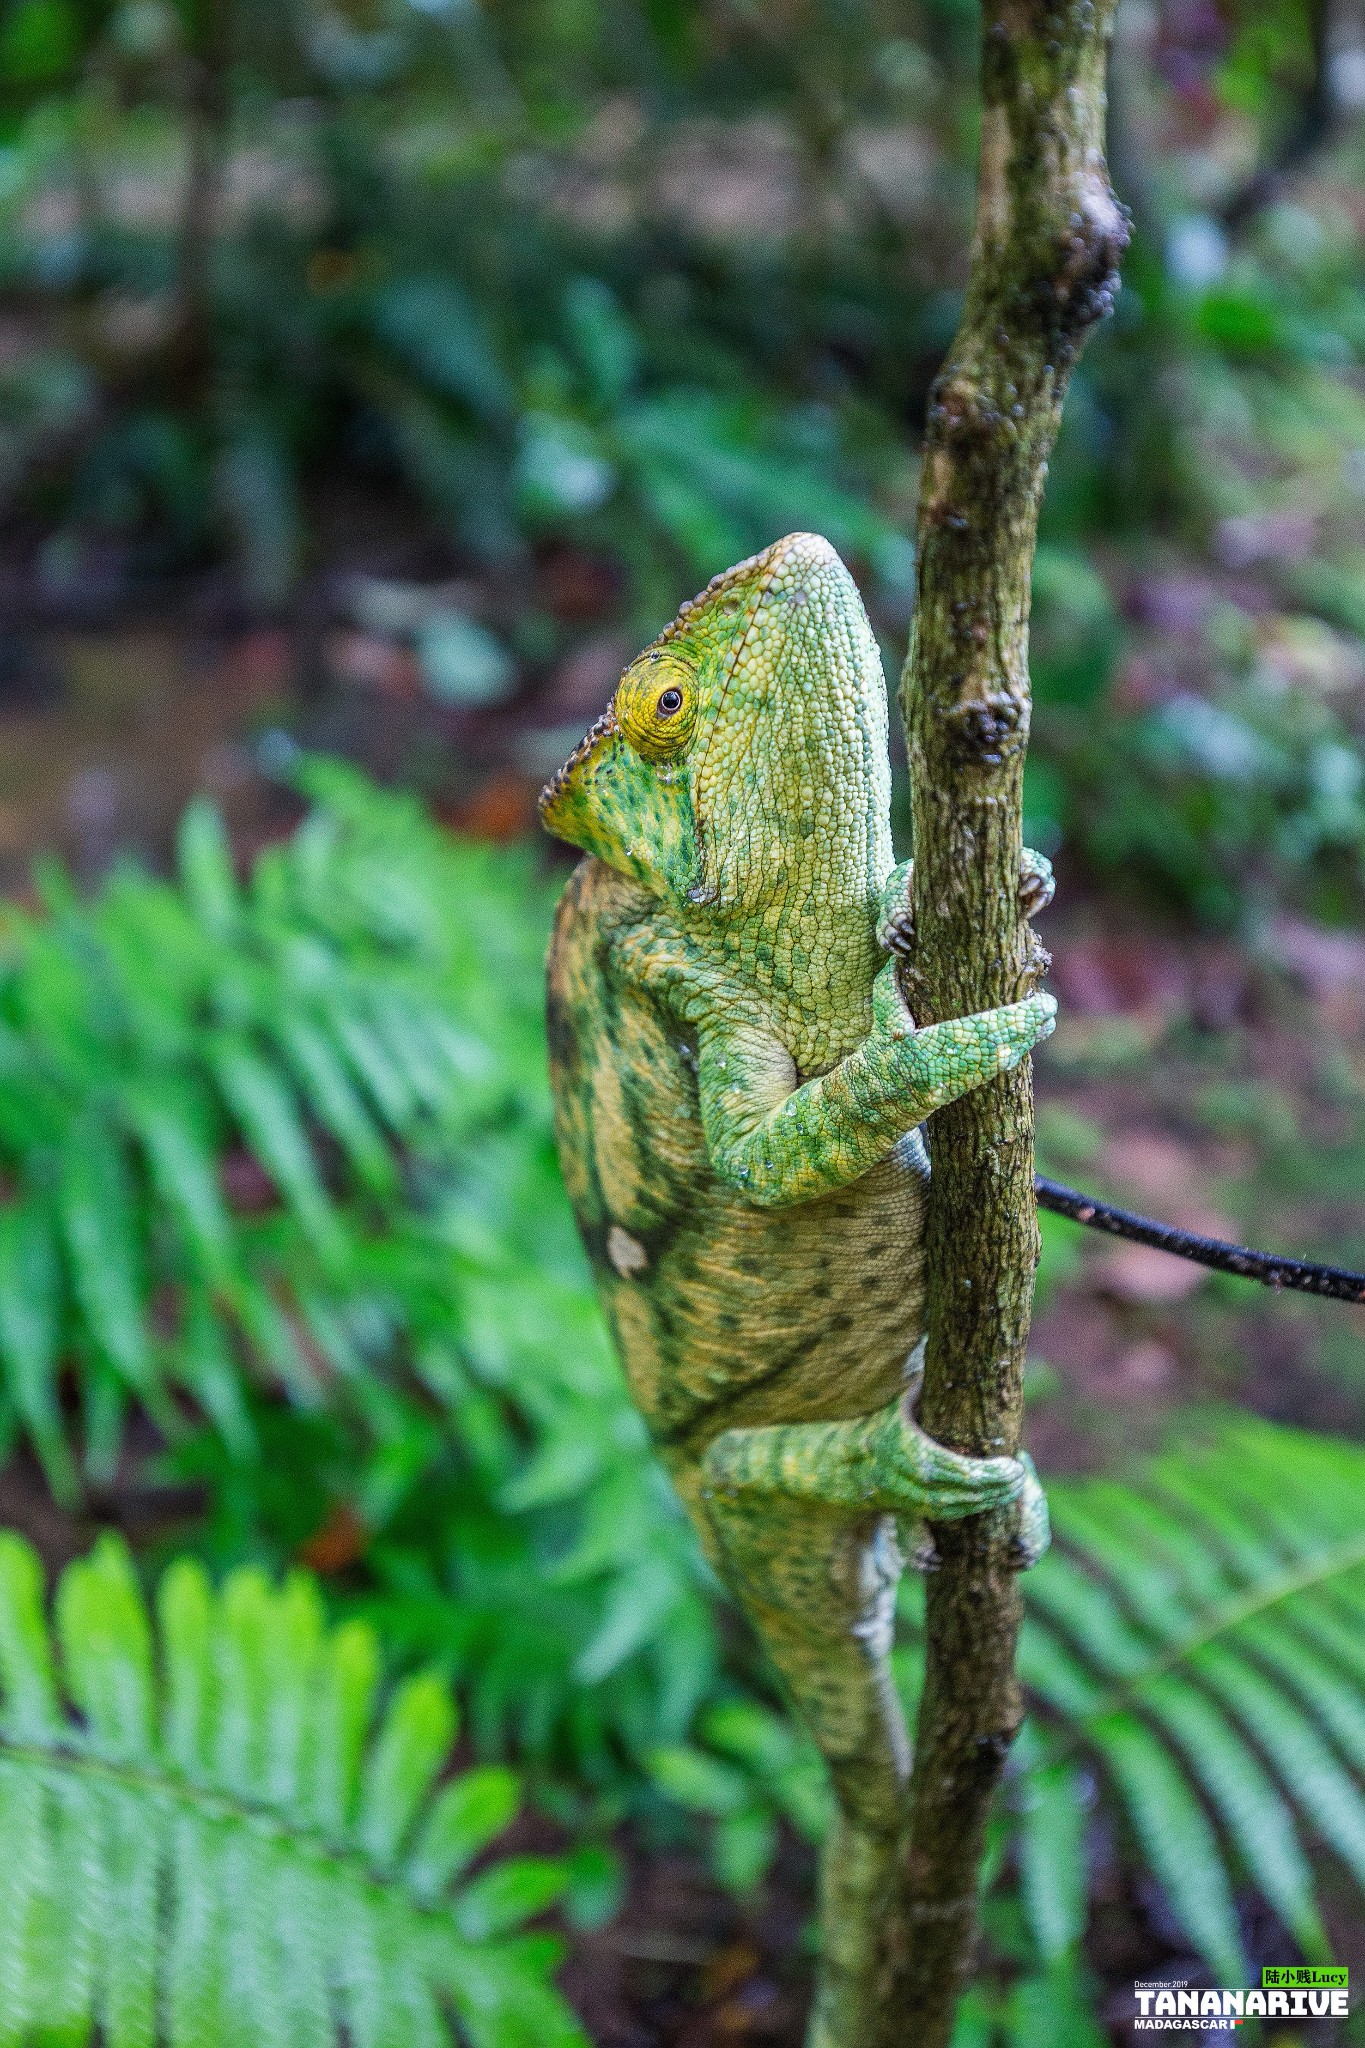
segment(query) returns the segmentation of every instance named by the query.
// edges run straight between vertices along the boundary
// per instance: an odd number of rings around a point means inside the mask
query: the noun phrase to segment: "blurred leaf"
[[[263,425],[232,428],[220,458],[218,481],[224,512],[233,535],[249,596],[259,605],[272,608],[281,605],[292,591],[300,570],[304,542],[293,461],[286,445]]]
[[[56,1243],[50,1218],[34,1199],[0,1208],[0,1352],[13,1402],[33,1441],[56,1498],[69,1505],[78,1493],[75,1469],[66,1440],[57,1391],[60,1279]]]
[[[215,1077],[249,1144],[294,1208],[315,1247],[326,1261],[339,1257],[342,1246],[341,1229],[318,1172],[316,1159],[298,1116],[295,1100],[279,1074],[244,1041],[225,1035],[213,1042],[209,1054]]]
[[[0,32],[0,74],[19,84],[34,85],[58,79],[75,62],[80,45],[80,25],[76,12],[67,0],[15,0],[7,10]]]
[[[736,1812],[748,1802],[748,1790],[744,1777],[732,1767],[698,1749],[683,1745],[657,1747],[648,1757],[648,1767],[654,1782],[672,1798],[692,1810],[711,1815],[723,1815]]]
[[[514,404],[513,392],[488,335],[481,314],[468,294],[450,278],[435,275],[403,277],[382,289],[373,300],[372,317],[376,334],[404,364],[429,381],[436,390],[467,405],[481,419],[495,425],[509,418]]]
[[[1324,1960],[1328,1950],[1296,1821],[1326,1834],[1361,1885],[1365,1879],[1365,1732],[1349,1765],[1322,1740],[1313,1717],[1332,1712],[1338,1684],[1352,1692],[1365,1666],[1334,1617],[1365,1602],[1365,1537],[1357,1446],[1229,1417],[1210,1439],[1160,1458],[1128,1486],[1097,1480],[1049,1489],[1057,1547],[1030,1577],[1031,1610],[1020,1657],[1026,1680],[1102,1764],[1183,1927],[1215,1970],[1232,1982],[1241,1949],[1229,1863],[1208,1815],[1214,1813],[1245,1867],[1308,1956]],[[1079,1805],[1067,1808],[1069,1771],[1043,1756],[1024,1837],[1026,1888],[1042,1953],[1061,1955],[1078,1909],[1058,1873],[1073,1865],[1065,1830],[1078,1825]],[[1323,1691],[1310,1691],[1321,1645]]]
[[[1076,1950],[1084,1933],[1087,1907],[1087,1878],[1084,1840],[1085,1808],[1080,1774],[1073,1765],[1048,1761],[1046,1748],[1034,1737],[1024,1745],[1020,1760],[1026,1768],[1024,1800],[1019,1829],[1019,1850],[1024,1900],[1038,1951],[1045,1963],[1054,1964]]]
[[[563,1863],[542,1857],[524,1856],[508,1859],[479,1874],[460,1893],[453,1908],[456,1924],[467,1939],[479,1941],[507,1932],[546,1910],[564,1891],[569,1875]]]
[[[570,283],[566,297],[566,319],[578,353],[586,369],[594,400],[611,409],[619,405],[636,379],[639,367],[639,341],[614,294],[597,279],[578,277]]]
[[[499,702],[515,687],[516,673],[513,661],[501,644],[479,624],[456,611],[442,611],[431,614],[418,632],[417,645],[423,683],[430,694],[442,703],[477,706]]]
[[[152,1357],[142,1309],[143,1286],[136,1239],[132,1190],[122,1149],[106,1126],[96,1119],[73,1125],[63,1156],[59,1199],[61,1219],[75,1295],[90,1333],[106,1357],[128,1383],[146,1397],[151,1391]]]
[[[522,499],[531,515],[545,518],[593,511],[607,502],[616,488],[618,476],[610,459],[602,452],[596,435],[588,427],[570,419],[532,414],[524,419],[518,461],[518,478]]]

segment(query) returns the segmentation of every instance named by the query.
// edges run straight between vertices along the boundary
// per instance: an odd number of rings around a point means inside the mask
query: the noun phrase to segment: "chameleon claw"
[[[911,886],[913,863],[905,862],[892,870],[882,887],[876,931],[878,945],[882,950],[902,959],[908,959],[914,952],[914,919]]]
[[[881,949],[901,959],[909,959],[914,953],[914,920],[912,907],[907,902],[905,906],[883,912],[877,926],[877,941]]]
[[[1026,1453],[1021,1453],[1019,1461],[1026,1474],[1024,1486],[1019,1496],[1018,1526],[1013,1540],[1011,1566],[1017,1570],[1029,1570],[1045,1553],[1051,1542],[1050,1517],[1046,1498],[1032,1458]]]
[[[913,903],[910,891],[912,864],[907,862],[893,871],[884,887],[879,911],[876,934],[879,948],[902,959],[910,959],[916,946]],[[1045,855],[1032,848],[1023,847],[1021,856],[1017,902],[1020,914],[1026,921],[1037,917],[1054,900],[1056,884],[1051,862]]]
[[[906,1568],[921,1574],[926,1574],[939,1568],[941,1560],[928,1524],[921,1520],[908,1520],[901,1525],[902,1547]]]
[[[1010,1562],[1013,1569],[1029,1570],[1049,1548],[1051,1537],[1048,1505],[1031,1456],[1021,1451],[1017,1460],[961,1460],[968,1469],[967,1484],[982,1465],[1013,1466],[1019,1513]],[[905,1388],[901,1398],[901,1413],[905,1427],[914,1430],[927,1450],[946,1460],[954,1456],[923,1433],[915,1416],[923,1386],[926,1337],[921,1337],[906,1360]],[[908,1514],[901,1529],[908,1568],[921,1572],[936,1569],[940,1561],[926,1520]],[[939,1518],[972,1511],[957,1507]]]
[[[1052,865],[1046,856],[1026,846],[1021,855],[1018,901],[1020,914],[1029,921],[1047,908],[1054,898],[1056,885]]]

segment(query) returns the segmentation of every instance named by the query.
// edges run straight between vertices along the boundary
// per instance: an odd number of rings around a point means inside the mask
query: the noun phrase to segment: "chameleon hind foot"
[[[947,1521],[1007,1505],[1038,1485],[1024,1461],[1010,1457],[970,1458],[932,1440],[915,1421],[904,1395],[873,1415],[849,1421],[734,1429],[721,1434],[704,1453],[703,1474],[707,1492],[731,1496],[765,1494],[876,1513],[888,1513],[913,1521]]]
[[[958,1519],[1018,1502],[1019,1512],[1011,1560],[1017,1569],[1028,1569],[1045,1551],[1051,1536],[1046,1499],[1030,1457],[972,1457],[956,1453],[925,1434],[911,1412],[918,1383],[913,1380],[906,1393],[871,1416],[850,1421],[741,1428],[725,1431],[709,1447],[702,1461],[704,1496],[734,1499],[764,1495],[897,1516],[907,1527],[911,1564],[927,1570],[936,1562],[927,1524]]]
[[[911,891],[914,862],[904,861],[894,868],[883,885],[879,905],[876,933],[878,943],[882,950],[908,960],[914,952],[914,927]]]
[[[1021,1451],[1018,1458],[1026,1476],[1017,1501],[1018,1519],[1011,1546],[1010,1565],[1017,1570],[1029,1570],[1046,1553],[1051,1541],[1050,1517],[1046,1498],[1031,1455]],[[941,1560],[927,1519],[901,1520],[901,1542],[906,1568],[923,1574],[937,1569]],[[924,1379],[926,1339],[922,1336],[907,1358],[904,1402],[910,1414],[917,1414]]]
[[[1023,847],[1021,854],[1018,899],[1019,909],[1024,918],[1030,920],[1047,908],[1054,899],[1056,887],[1055,877],[1051,862],[1046,856],[1034,849]]]
[[[1048,1514],[1048,1498],[1027,1450],[1021,1450],[1018,1459],[1026,1475],[1017,1504],[1020,1516],[1009,1546],[1009,1570],[1014,1571],[1031,1571],[1052,1541],[1052,1519]],[[900,1527],[900,1548],[908,1571],[937,1571],[942,1562],[928,1522],[901,1522]]]
[[[1017,1500],[1018,1523],[1012,1539],[1008,1563],[1013,1570],[1030,1570],[1048,1550],[1051,1540],[1050,1519],[1047,1501],[1032,1460],[1026,1453],[1021,1453],[1019,1462],[1025,1467],[1026,1479]],[[923,1574],[936,1570],[942,1561],[927,1519],[901,1522],[901,1547],[907,1569]]]
[[[1047,1552],[1051,1539],[1050,1518],[1046,1497],[1031,1457],[1026,1453],[1020,1453],[1020,1461],[1026,1472],[1025,1484],[1019,1496],[1019,1520],[1014,1537],[1010,1562],[1015,1570],[1028,1570]]]

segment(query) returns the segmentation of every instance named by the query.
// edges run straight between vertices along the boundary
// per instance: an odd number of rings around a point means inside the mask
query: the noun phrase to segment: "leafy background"
[[[627,1403],[599,1323],[552,1159],[540,1030],[540,960],[561,864],[531,836],[534,789],[603,704],[625,659],[707,575],[792,526],[825,530],[853,563],[894,673],[908,626],[919,419],[962,287],[976,141],[973,8],[438,0],[10,0],[0,18],[0,1440],[0,1798],[0,2041],[367,2042],[797,2043],[808,1989],[812,1860],[827,1808],[819,1767],[699,1557]],[[1365,14],[1345,0],[1121,0],[1111,150],[1136,231],[1117,314],[1083,360],[1052,471],[1036,577],[1029,827],[1063,881],[1049,927],[1064,1022],[1039,1061],[1040,1149],[1047,1169],[1190,1226],[1365,1266],[1365,638],[1362,126]],[[992,1836],[986,1946],[959,2048],[1069,2048],[1129,2038],[1133,1977],[1236,1983],[1265,1962],[1365,1959],[1365,1468],[1360,1312],[1271,1296],[1048,1221],[1028,1425],[1055,1506],[1057,1549],[1031,1577],[1023,1664],[1033,1707]],[[919,1588],[908,1586],[898,1674],[914,1707]],[[1355,2034],[1303,2020],[1276,2035],[1303,2048]]]

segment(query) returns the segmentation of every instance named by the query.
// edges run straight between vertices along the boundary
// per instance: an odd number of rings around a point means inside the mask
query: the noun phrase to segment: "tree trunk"
[[[1030,991],[1048,960],[1017,911],[1023,762],[1029,730],[1028,615],[1038,508],[1068,377],[1088,331],[1111,307],[1128,223],[1109,186],[1103,150],[1104,76],[1114,0],[986,0],[983,25],[983,124],[976,236],[962,326],[931,394],[918,518],[918,610],[902,688],[912,776],[916,953],[906,989],[916,1019],[927,1023],[1013,1001]],[[978,1877],[989,1807],[1022,1712],[1013,1663],[1022,1603],[1011,1559],[1012,1517],[1005,1513],[936,1529],[941,1566],[928,1580],[925,1682],[910,1795],[909,1841],[888,1923],[880,2033],[865,2048],[945,2048],[976,1940]],[[975,1456],[1017,1450],[1037,1241],[1028,1063],[935,1114],[928,1129],[933,1175],[927,1234],[928,1340],[922,1419],[931,1436]]]

